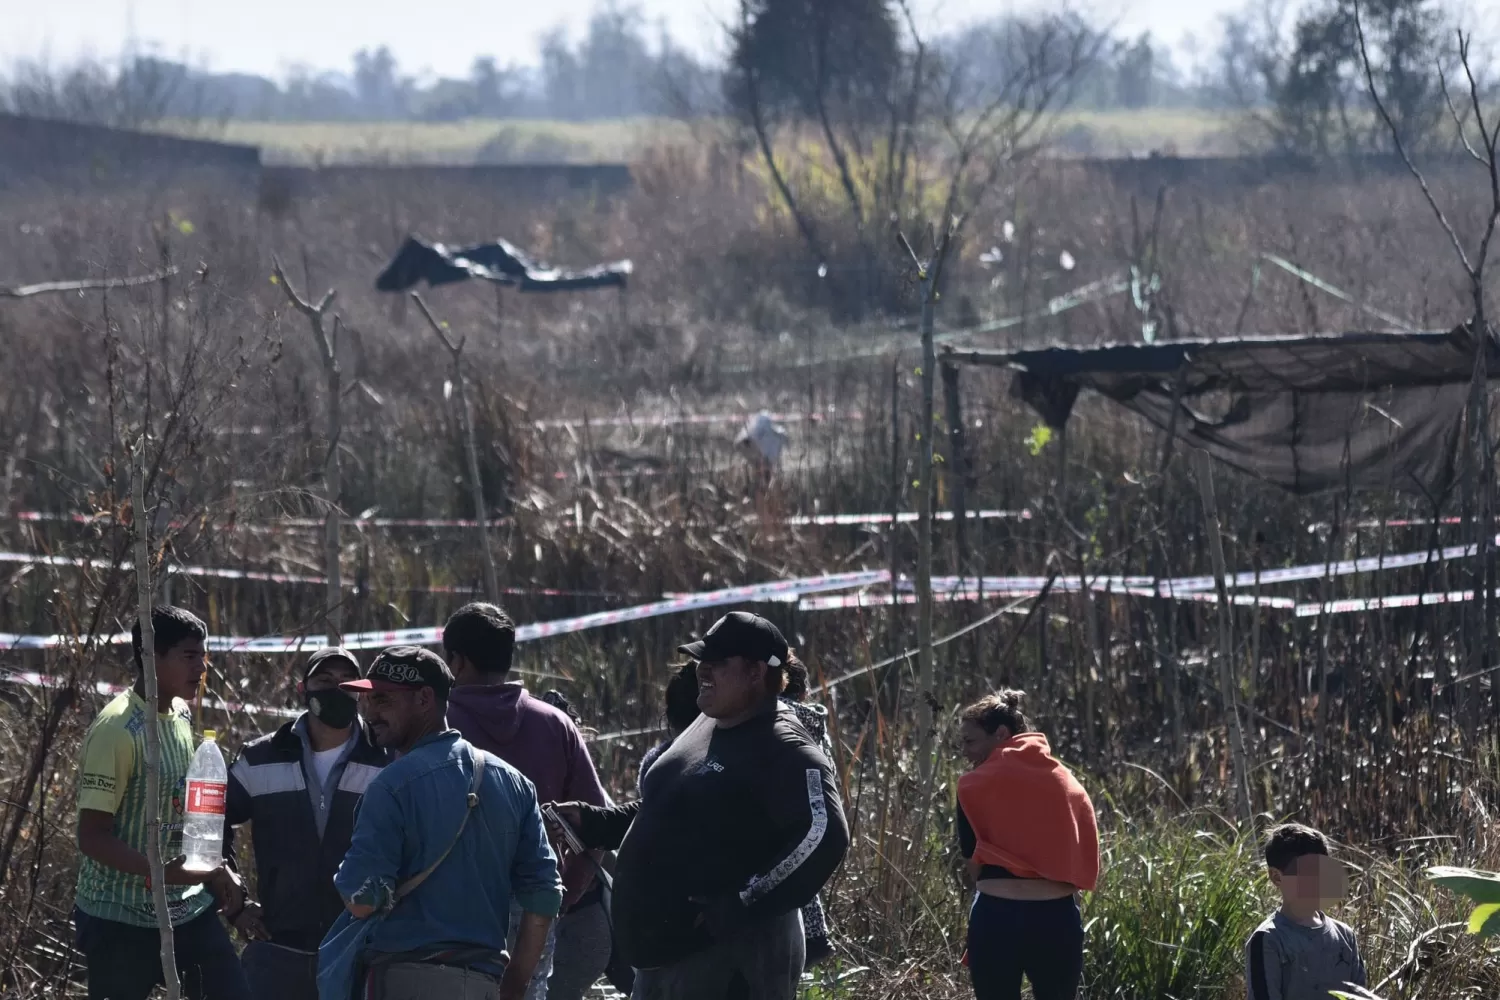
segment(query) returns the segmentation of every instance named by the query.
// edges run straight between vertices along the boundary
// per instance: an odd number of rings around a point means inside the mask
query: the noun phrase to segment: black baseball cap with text
[[[679,646],[678,651],[696,661],[717,662],[736,656],[778,667],[786,663],[789,656],[789,647],[783,635],[775,625],[763,617],[745,611],[736,611],[722,617],[706,632],[701,640]]]
[[[453,676],[444,660],[429,650],[416,646],[395,646],[382,651],[372,662],[362,679],[341,684],[341,689],[353,692],[388,691],[413,691],[430,686],[440,697],[446,698],[454,684]]]
[[[304,681],[308,679],[318,670],[338,662],[346,663],[354,669],[357,675],[361,668],[358,660],[352,652],[342,647],[323,647],[310,654],[304,666]]]

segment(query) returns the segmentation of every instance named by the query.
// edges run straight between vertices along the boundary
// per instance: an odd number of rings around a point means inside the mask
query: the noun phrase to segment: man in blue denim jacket
[[[451,997],[455,1000],[489,1000],[497,995],[503,1000],[522,999],[563,898],[557,863],[546,837],[534,788],[519,772],[492,755],[483,755],[484,776],[472,813],[467,799],[474,780],[475,749],[446,726],[446,701],[454,680],[442,658],[417,646],[387,648],[372,663],[365,678],[341,686],[362,694],[361,710],[378,745],[399,751],[400,757],[371,781],[361,804],[351,844],[334,880],[348,911],[325,939],[320,967],[320,1000],[348,1000],[349,990],[371,979],[378,995]],[[511,897],[519,901],[524,912],[513,956],[505,954]],[[429,876],[407,894],[398,896],[397,887],[431,868]]]

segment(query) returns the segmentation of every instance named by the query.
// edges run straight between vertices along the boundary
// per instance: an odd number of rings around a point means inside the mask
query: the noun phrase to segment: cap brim
[[[677,651],[694,660],[701,661],[704,657],[705,652],[707,648],[707,643],[702,640],[678,646]]]

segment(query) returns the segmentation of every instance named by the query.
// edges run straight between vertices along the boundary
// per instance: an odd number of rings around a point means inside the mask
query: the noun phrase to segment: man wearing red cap
[[[451,1000],[521,1000],[532,977],[563,895],[555,856],[549,846],[533,786],[515,768],[467,743],[446,722],[447,701],[455,679],[443,660],[427,649],[398,645],[376,656],[364,678],[340,686],[361,696],[361,711],[377,744],[400,754],[367,787],[350,848],[333,881],[347,908],[320,948],[319,1000],[348,1000],[353,989],[369,987],[376,996],[439,997]],[[524,912],[512,954],[506,951],[512,897]]]

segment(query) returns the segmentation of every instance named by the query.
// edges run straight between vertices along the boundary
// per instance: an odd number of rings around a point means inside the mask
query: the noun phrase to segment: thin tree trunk
[[[952,484],[952,510],[954,518],[954,572],[961,577],[966,577],[968,564],[966,491],[969,471],[958,367],[951,364],[944,364],[942,372],[949,443],[949,474]]]
[[[273,256],[273,275],[294,308],[307,318],[317,350],[324,366],[326,386],[329,396],[327,418],[327,451],[324,462],[325,522],[324,557],[327,585],[325,607],[327,641],[334,646],[341,641],[341,610],[343,598],[340,565],[341,543],[341,515],[339,505],[341,494],[341,473],[339,459],[341,428],[341,378],[338,363],[339,317],[334,314],[332,331],[325,330],[324,321],[336,298],[336,292],[330,289],[317,304],[312,304],[298,293],[287,277],[279,258]],[[310,282],[310,262],[303,252],[304,272]]]
[[[325,603],[327,640],[330,645],[339,645],[342,640],[341,521],[341,468],[339,455],[341,430],[341,376],[335,359],[326,359],[325,364],[328,398],[327,431],[328,445],[324,469],[326,505],[324,555],[327,590]]]
[[[919,418],[920,459],[918,464],[919,490],[917,591],[918,601],[918,642],[919,658],[918,723],[920,731],[918,766],[919,779],[923,790],[930,789],[933,770],[935,679],[933,650],[932,541],[933,484],[933,417],[936,361],[934,337],[934,296],[935,266],[923,268],[921,326],[922,364],[921,368],[922,408]]]
[[[152,621],[153,593],[150,569],[149,521],[146,515],[144,482],[146,477],[145,436],[138,442],[133,480],[132,520],[135,531],[135,572],[137,584],[138,614],[142,634],[141,653],[148,722],[145,728],[146,760],[146,796],[147,852],[153,901],[159,928],[161,960],[167,1000],[179,1000],[180,988],[175,960],[173,929],[167,901],[162,833],[161,763],[162,755],[158,716],[158,685],[154,653],[154,631]]]
[[[434,333],[449,353],[453,364],[453,381],[456,391],[471,488],[471,495],[484,566],[486,594],[491,601],[499,601],[500,594],[497,569],[489,538],[488,514],[481,477],[471,413],[467,397],[462,362],[462,351],[466,340],[451,341],[418,294],[413,291],[412,296]]]
[[[1226,578],[1226,566],[1222,543],[1221,527],[1213,484],[1210,460],[1206,452],[1195,452],[1196,469],[1208,528],[1208,538],[1218,598],[1218,681],[1229,733],[1231,754],[1231,774],[1238,818],[1248,826],[1253,821],[1253,811],[1248,784],[1248,764],[1238,705],[1238,691],[1234,676],[1231,610]]]
[[[888,555],[892,592],[896,592],[899,573],[898,522],[903,476],[901,461],[900,394],[900,354],[892,360],[890,393],[891,417],[891,453],[888,540]],[[902,651],[900,606],[893,601],[887,620],[889,624],[889,656],[898,656]],[[885,708],[888,714],[893,713],[897,701],[902,670],[899,665],[887,672]]]
[[[490,600],[495,601],[500,597],[497,569],[489,538],[488,523],[488,514],[481,477],[474,431],[459,354],[454,352],[454,378],[457,392],[471,486],[471,491],[484,567],[486,591]]]

